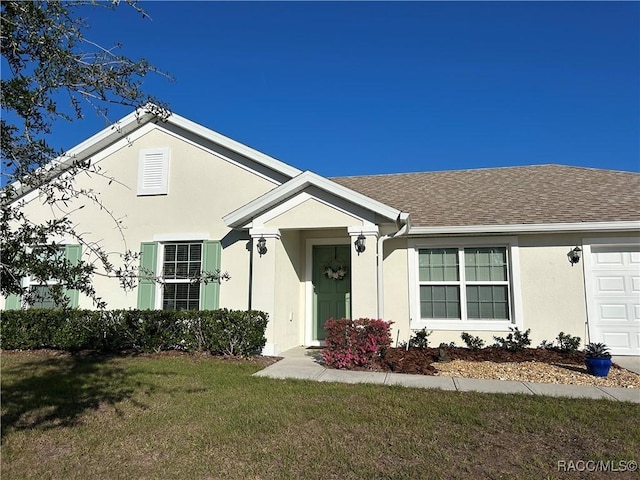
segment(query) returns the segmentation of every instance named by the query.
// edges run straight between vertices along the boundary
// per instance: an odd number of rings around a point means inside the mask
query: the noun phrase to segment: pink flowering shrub
[[[326,347],[323,351],[323,356],[326,366],[339,369],[348,369],[356,367],[367,367],[372,365],[374,359],[380,356],[383,351],[391,345],[390,325],[394,322],[377,319],[362,318],[353,320],[344,318],[339,320],[331,318],[325,324],[326,340]]]

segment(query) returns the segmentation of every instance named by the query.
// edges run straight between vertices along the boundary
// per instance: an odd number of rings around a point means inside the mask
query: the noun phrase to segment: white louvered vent
[[[145,149],[140,151],[138,174],[138,187],[137,192],[139,196],[148,195],[166,195],[168,191],[169,148],[159,148],[157,149]]]

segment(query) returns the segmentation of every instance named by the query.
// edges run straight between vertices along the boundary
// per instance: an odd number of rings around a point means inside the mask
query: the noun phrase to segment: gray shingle
[[[414,226],[449,226],[535,224],[591,222],[640,221],[640,174],[636,173],[554,165],[535,166],[495,168],[482,169],[332,178],[335,182],[410,214]]]

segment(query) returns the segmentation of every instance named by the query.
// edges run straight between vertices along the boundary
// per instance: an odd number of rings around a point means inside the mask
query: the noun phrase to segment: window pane
[[[461,318],[460,306],[459,302],[447,302],[446,318],[452,318],[457,319]]]
[[[170,310],[176,310],[199,309],[199,292],[200,288],[198,284],[184,283],[173,284],[169,283],[164,287],[163,309]]]
[[[444,281],[444,269],[440,266],[432,266],[430,269],[430,281]]]
[[[165,255],[165,261],[175,261],[176,255],[176,249],[178,247],[174,244],[167,244],[164,249]]]
[[[189,293],[188,294],[188,298],[193,301],[197,301],[199,300],[199,296],[200,286],[198,285],[190,285]]]
[[[430,288],[432,288],[432,293],[433,301],[437,302],[440,301],[445,301],[446,297],[446,287],[439,287],[435,286]]]
[[[459,273],[458,268],[457,266],[447,266],[445,267],[444,268],[444,280],[447,281],[458,281],[459,277]]]
[[[175,278],[175,273],[176,275],[175,268],[175,264],[171,263],[165,263],[164,270],[164,276],[167,278]]]
[[[491,279],[491,274],[490,267],[486,266],[477,266],[475,272],[475,277],[477,277],[473,280],[482,281],[490,281]]]
[[[200,267],[200,263],[199,261],[197,262],[193,262],[189,264],[188,271],[188,275],[190,279],[199,275],[201,269]]]
[[[506,248],[493,248],[490,255],[491,277],[492,281],[508,281],[507,270],[507,265]]]
[[[457,286],[447,286],[446,289],[446,298],[448,302],[459,302],[459,287]]]
[[[433,312],[432,303],[428,302],[422,302],[421,300],[420,306],[420,310],[421,318],[434,318]]]
[[[465,274],[468,281],[507,281],[507,272],[506,247],[491,247],[489,248],[468,248],[464,250],[465,258]]]
[[[433,298],[432,297],[432,287],[428,286],[421,286],[420,288],[421,296],[421,300],[427,302],[431,302]]]
[[[40,262],[46,262],[52,264],[63,264],[66,262],[65,247],[60,245],[40,245],[32,247],[31,255]],[[38,306],[32,303],[31,308],[57,308],[52,301],[51,295],[47,291],[48,287],[45,285],[37,285],[33,292],[37,298]],[[39,273],[34,273],[30,280],[32,283],[41,282],[58,282],[58,279],[49,276],[50,272],[43,271]],[[35,268],[39,271],[43,269]],[[49,270],[45,268],[44,270]]]
[[[184,279],[188,278],[188,272],[189,264],[186,262],[180,262],[176,264],[175,278],[178,279]]]
[[[507,287],[505,286],[494,286],[493,289],[493,297],[494,301],[499,302],[506,302],[507,298]]]
[[[177,253],[176,260],[179,261],[188,261],[189,259],[189,244],[178,244],[177,247]]]
[[[182,283],[176,285],[176,298],[179,299],[185,299],[188,297],[189,285],[190,284]]]
[[[458,262],[458,258],[457,249],[419,249],[419,281],[459,281]]]
[[[482,302],[492,302],[493,296],[492,287],[490,286],[478,286],[479,300]]]
[[[163,271],[165,280],[186,279],[197,276],[201,271],[201,263],[202,247],[201,243],[178,243],[174,244],[165,244],[164,249],[164,258]]]
[[[468,286],[466,290],[467,294],[467,301],[470,302],[478,302],[479,300],[479,296],[478,287],[476,286]]]
[[[189,260],[193,262],[200,262],[201,258],[201,244],[191,244]]]
[[[476,319],[480,318],[479,303],[480,302],[467,302],[467,314],[468,318],[472,319]]]
[[[420,286],[420,302],[421,318],[453,318],[460,319],[460,314],[459,287],[455,286]]]
[[[33,308],[52,309],[56,307],[51,291],[51,287],[44,285],[41,285],[32,287],[33,298],[33,302],[31,306]]]
[[[481,285],[479,286],[466,286],[467,298],[467,314],[469,319],[486,319],[509,320],[508,286],[499,286]]]
[[[490,319],[495,318],[493,312],[493,304],[491,303],[480,303],[480,318],[486,319]]]
[[[508,306],[506,302],[502,303],[495,303],[494,306],[494,318],[497,319],[507,319],[509,318],[508,311]]]
[[[433,305],[433,317],[436,318],[447,318],[446,315],[446,303],[444,302],[434,302]]]

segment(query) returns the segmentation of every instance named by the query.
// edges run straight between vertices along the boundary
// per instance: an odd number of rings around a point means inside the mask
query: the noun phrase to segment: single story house
[[[258,309],[269,313],[265,354],[275,354],[299,345],[322,345],[324,322],[331,317],[370,317],[393,321],[393,340],[407,340],[413,330],[428,328],[432,343],[459,341],[461,332],[468,332],[492,343],[494,335],[505,336],[511,327],[530,329],[534,347],[543,340],[553,340],[561,330],[587,341],[605,342],[616,355],[640,355],[640,173],[549,165],[331,178],[300,170],[173,113],[164,122],[149,114],[131,114],[72,149],[70,155],[99,165],[103,175],[78,175],[76,185],[99,192],[103,203],[124,223],[124,236],[96,205],[72,212],[72,219],[109,253],[140,248],[142,267],[164,277],[164,284],[142,280],[135,291],[122,291],[117,281],[97,276],[94,285],[110,308],[173,309]],[[180,272],[219,269],[230,274],[230,280],[193,286]],[[34,221],[44,221],[55,213],[44,207],[38,191],[24,192],[25,209]],[[67,238],[66,255],[89,255]],[[91,300],[80,295],[71,298],[75,307],[92,308]],[[2,308],[20,308],[20,298],[2,299]]]

